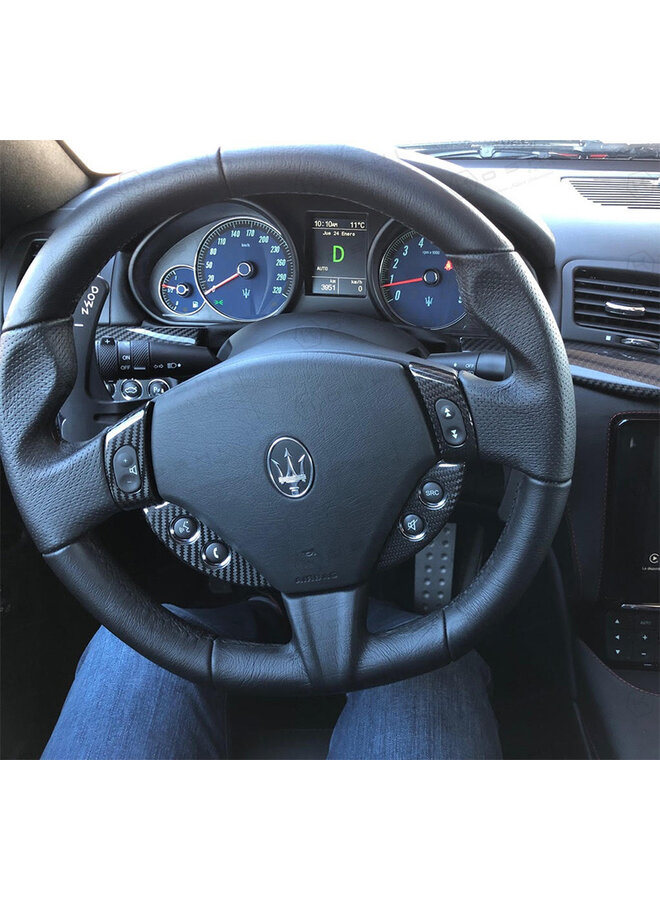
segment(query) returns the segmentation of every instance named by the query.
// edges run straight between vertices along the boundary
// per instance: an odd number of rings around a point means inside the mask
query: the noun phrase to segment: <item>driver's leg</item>
[[[43,754],[43,759],[219,759],[228,756],[228,738],[226,696],[222,691],[192,683],[161,668],[134,651],[102,627],[94,636],[80,660],[74,680],[57,723]],[[183,618],[194,621],[219,634],[228,633],[246,640],[256,640],[258,622],[254,607],[248,603],[218,609],[190,610],[170,608]]]
[[[489,669],[475,651],[437,671],[396,683],[349,694],[332,736],[328,759],[475,759],[500,758],[501,752],[496,721],[489,699]]]
[[[501,752],[497,724],[489,699],[490,685],[490,670],[483,660],[474,650],[461,659],[439,670],[392,684],[349,694],[332,736],[328,759],[470,759],[501,758]],[[373,632],[393,627],[415,617],[412,613],[374,602],[369,609],[369,627]]]
[[[196,685],[172,674],[151,662],[130,648],[102,627],[95,635],[82,656],[72,685],[42,759],[182,759],[221,758],[227,756],[226,704],[224,695],[212,689]]]
[[[226,707],[224,694],[209,688],[202,687],[170,673],[141,656],[102,627],[93,637],[79,662],[76,675],[42,759],[217,759],[227,755]]]

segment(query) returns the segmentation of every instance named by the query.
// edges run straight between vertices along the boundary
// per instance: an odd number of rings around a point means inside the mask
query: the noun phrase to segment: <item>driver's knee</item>
[[[102,627],[95,634],[80,659],[74,680],[57,723],[43,755],[44,759],[142,759],[221,758],[227,755],[226,702],[224,694],[211,688],[194,684],[161,668],[133,650]]]
[[[497,724],[489,699],[490,671],[483,660],[475,651],[459,660],[433,672],[387,685],[350,694],[335,729],[330,747],[329,759],[470,759],[499,758],[501,754]]]

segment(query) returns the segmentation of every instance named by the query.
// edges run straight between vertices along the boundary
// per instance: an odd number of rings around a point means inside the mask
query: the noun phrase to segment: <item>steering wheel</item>
[[[567,358],[554,318],[533,276],[507,239],[478,211],[448,187],[399,158],[346,147],[299,147],[224,152],[113,182],[93,193],[48,240],[21,284],[8,313],[0,340],[1,449],[7,477],[24,521],[44,557],[62,582],[102,624],[143,655],[180,676],[233,690],[291,693],[347,691],[393,681],[443,666],[471,649],[494,620],[513,605],[538,569],[558,527],[570,487],[575,445],[574,396]],[[271,193],[325,194],[371,207],[427,236],[452,259],[465,309],[508,350],[513,371],[504,381],[492,382],[406,353],[391,341],[368,338],[313,315],[290,319],[297,326],[281,329],[250,326],[256,337],[241,352],[165,394],[84,444],[69,445],[57,439],[53,423],[76,378],[72,318],[77,299],[111,256],[125,244],[167,218],[215,201]],[[177,503],[214,529],[282,593],[293,635],[287,644],[253,644],[222,638],[181,620],[140,589],[92,532],[118,510],[144,507],[165,501]],[[445,465],[455,474],[475,455],[517,470],[519,478],[507,521],[489,559],[470,585],[444,608],[391,630],[371,634],[366,627],[367,581],[376,566],[396,563],[428,541],[427,520],[407,531],[405,516],[419,499],[419,482]],[[452,415],[453,434],[441,418]],[[436,529],[442,517],[427,514]]]

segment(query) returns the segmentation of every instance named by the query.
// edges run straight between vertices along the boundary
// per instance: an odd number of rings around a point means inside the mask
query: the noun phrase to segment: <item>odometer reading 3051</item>
[[[280,312],[291,298],[297,279],[296,263],[290,244],[281,231],[265,221],[250,217],[235,217],[219,223],[204,238],[197,252],[195,274],[199,290],[206,300],[219,314],[231,319],[246,322],[266,318]]]

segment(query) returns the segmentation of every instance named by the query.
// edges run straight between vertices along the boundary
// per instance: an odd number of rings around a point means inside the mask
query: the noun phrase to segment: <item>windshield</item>
[[[103,21],[103,48],[112,48],[113,64],[95,64],[92,73],[72,56],[69,84],[58,85],[63,58],[33,92],[16,91],[16,111],[27,116],[28,130],[62,137],[90,169],[100,172],[138,171],[210,151],[218,146],[256,146],[292,143],[345,143],[380,148],[464,142],[491,145],[498,141],[587,142],[646,144],[660,142],[660,117],[657,112],[657,32],[651,7],[630,0],[614,19],[602,8],[572,3],[455,4],[449,7],[432,1],[377,6],[337,0],[332,4],[221,4],[213,14],[158,21],[138,4],[130,5],[130,30],[120,17]],[[14,101],[9,72],[4,80],[4,106]],[[32,48],[37,59],[41,45]]]

